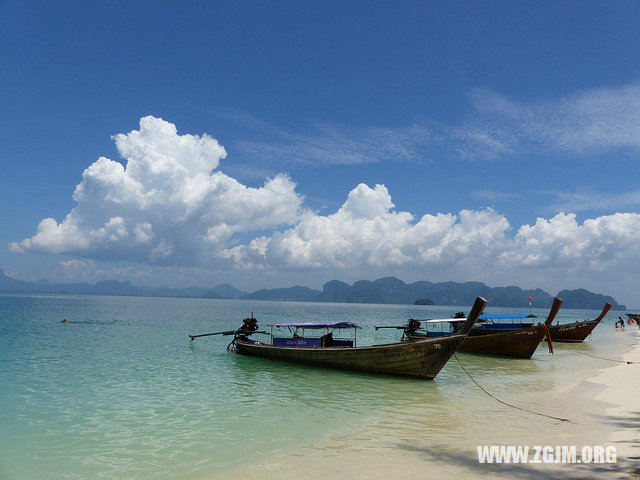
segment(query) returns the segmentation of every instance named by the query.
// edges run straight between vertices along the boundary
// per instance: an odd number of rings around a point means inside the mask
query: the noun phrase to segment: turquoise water
[[[465,408],[482,398],[458,365],[451,361],[434,382],[429,382],[292,366],[225,353],[229,337],[208,337],[189,342],[187,335],[236,328],[252,311],[263,327],[274,321],[331,319],[357,322],[365,327],[358,334],[358,344],[382,343],[399,340],[399,330],[373,331],[372,325],[400,323],[409,317],[428,318],[450,316],[458,307],[431,307],[92,296],[1,296],[0,302],[0,479],[169,479],[206,478],[223,471],[309,446],[378,417],[392,418],[395,423],[388,428],[413,428],[417,417],[440,419],[431,431],[436,440]],[[524,382],[530,392],[543,392],[574,378],[576,368],[600,368],[602,361],[586,355],[617,355],[635,341],[635,336],[615,331],[611,320],[597,328],[586,344],[557,347],[553,357],[541,346],[531,362],[460,354],[461,360],[485,387],[514,398]],[[596,317],[599,312],[566,310],[558,318],[568,321]],[[510,311],[506,309],[489,309],[495,314]],[[543,316],[547,311],[533,310]]]

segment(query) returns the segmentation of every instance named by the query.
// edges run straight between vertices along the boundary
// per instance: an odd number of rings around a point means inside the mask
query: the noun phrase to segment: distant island
[[[528,296],[532,298],[534,307],[550,308],[553,296],[541,289],[522,289],[516,286],[498,287],[490,287],[481,282],[447,282],[435,283],[427,281],[420,281],[408,284],[394,277],[386,277],[373,281],[363,280],[357,281],[351,285],[334,279],[324,284],[322,291],[314,290],[301,286],[263,290],[240,297],[244,299],[277,300],[298,300],[322,302],[390,304],[415,304],[419,301],[430,301],[430,305],[470,306],[478,295],[485,297],[491,306],[500,307],[525,308],[529,306]],[[593,293],[583,289],[561,291],[556,295],[565,300],[564,307],[574,309],[601,309],[606,302],[611,303],[614,310],[626,310],[625,305],[620,305],[610,296]]]
[[[426,305],[428,306],[435,305],[435,303],[433,300],[429,299],[428,299],[423,298],[419,299],[414,302],[414,305]]]
[[[490,287],[481,282],[439,282],[419,281],[408,284],[394,277],[381,278],[374,281],[362,280],[350,284],[337,280],[332,280],[324,284],[322,291],[303,286],[283,288],[262,289],[252,293],[240,290],[227,283],[211,288],[195,287],[179,288],[136,286],[127,281],[123,282],[111,280],[94,283],[52,283],[42,280],[35,282],[27,282],[14,279],[8,276],[0,268],[0,293],[35,293],[80,294],[193,298],[294,301],[351,303],[468,306],[472,304],[476,296],[480,295],[486,298],[491,306],[498,307],[524,308],[529,306],[528,296],[532,298],[534,307],[550,308],[553,296],[541,289],[522,289],[516,286]],[[610,296],[591,292],[585,289],[561,290],[557,295],[564,300],[564,309],[601,309],[605,303],[611,303],[613,310],[626,310],[626,306],[619,304]]]

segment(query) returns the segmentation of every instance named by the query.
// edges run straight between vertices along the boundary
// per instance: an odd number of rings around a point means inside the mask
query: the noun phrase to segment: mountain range
[[[490,287],[481,282],[439,282],[419,281],[408,284],[394,277],[385,277],[374,281],[364,280],[356,281],[351,285],[334,279],[324,284],[322,291],[302,286],[283,288],[263,289],[250,293],[238,289],[227,283],[211,288],[196,287],[180,288],[137,286],[125,281],[108,280],[95,283],[52,283],[42,280],[35,282],[27,282],[14,279],[8,276],[0,268],[0,292],[31,293],[84,294],[199,298],[222,299],[269,300],[353,303],[401,304],[413,304],[419,300],[424,304],[431,302],[437,305],[470,306],[478,295],[485,297],[491,306],[500,307],[523,308],[529,306],[529,297],[533,298],[533,307],[550,308],[553,296],[541,289],[522,289],[516,286]],[[612,304],[612,310],[626,310],[625,305],[618,304],[612,297],[580,289],[561,291],[556,295],[564,300],[564,308],[575,309],[600,309],[607,302]]]
[[[14,279],[8,276],[0,268],[0,292],[27,293],[83,294],[137,296],[171,297],[229,299],[241,298],[249,293],[245,291],[239,290],[228,284],[221,284],[213,288],[193,287],[181,288],[137,286],[128,281],[123,282],[114,280],[101,281],[94,284],[84,283],[52,283],[45,280],[39,280],[35,282],[27,282]]]

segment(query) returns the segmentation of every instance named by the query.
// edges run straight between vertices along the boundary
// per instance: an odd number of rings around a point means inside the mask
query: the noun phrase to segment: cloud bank
[[[259,237],[246,244],[224,250],[222,254],[243,268],[275,268],[367,270],[389,267],[401,270],[422,268],[430,272],[447,271],[467,271],[473,277],[492,276],[497,269],[509,272],[543,271],[548,274],[579,275],[610,270],[627,271],[640,267],[640,214],[622,213],[587,220],[582,224],[577,223],[575,214],[559,213],[550,219],[538,218],[534,225],[523,225],[511,236],[511,227],[507,219],[492,209],[478,210],[463,210],[457,214],[426,214],[416,222],[410,212],[396,212],[387,188],[377,184],[373,189],[361,183],[350,192],[346,202],[334,213],[324,217],[307,211],[296,226],[271,235]]]
[[[390,193],[384,185],[357,185],[334,212],[323,216],[306,208],[293,180],[282,174],[266,180],[262,187],[250,187],[217,170],[227,151],[211,136],[179,135],[174,124],[150,116],[140,119],[140,129],[113,137],[123,163],[101,157],[86,169],[73,195],[77,205],[60,223],[51,217],[41,221],[34,236],[10,245],[12,251],[66,254],[73,258],[60,263],[66,271],[87,273],[94,265],[93,260],[131,262],[149,267],[244,272],[258,269],[273,280],[279,275],[291,277],[324,271],[322,282],[329,276],[368,278],[380,273],[436,279],[479,280],[490,282],[518,283],[525,286],[568,287],[595,285],[594,277],[632,282],[640,268],[640,213],[618,213],[578,222],[574,213],[559,213],[551,218],[538,218],[534,224],[513,228],[505,216],[492,209],[464,210],[457,213],[427,213],[416,219],[412,213],[396,210]]]
[[[192,264],[220,257],[216,254],[236,232],[247,232],[294,223],[301,213],[302,198],[295,191],[295,184],[284,174],[267,180],[261,188],[249,187],[216,170],[227,151],[211,136],[178,135],[175,125],[148,115],[140,120],[140,129],[113,137],[125,165],[102,156],[86,169],[73,195],[77,205],[60,224],[53,218],[42,219],[34,236],[9,246],[15,252],[39,252],[72,254],[84,257],[139,261],[154,264]]]

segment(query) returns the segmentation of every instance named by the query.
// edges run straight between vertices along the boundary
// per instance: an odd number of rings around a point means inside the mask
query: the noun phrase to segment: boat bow
[[[543,325],[545,330],[547,343],[548,343],[549,352],[553,355],[553,345],[551,335],[549,328],[556,316],[560,308],[563,303],[563,300],[555,296],[553,302],[549,315]]]

